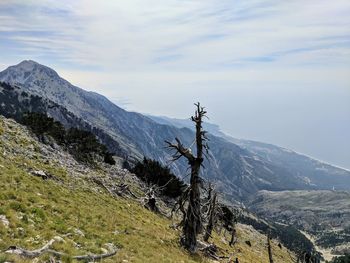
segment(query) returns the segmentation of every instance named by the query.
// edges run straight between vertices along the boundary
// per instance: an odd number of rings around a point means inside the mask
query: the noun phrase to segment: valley
[[[343,191],[285,191],[279,192],[261,191],[250,203],[248,207],[258,215],[283,224],[294,225],[312,236],[311,240],[318,246],[326,249],[333,254],[340,254],[349,253],[350,245],[350,193]]]

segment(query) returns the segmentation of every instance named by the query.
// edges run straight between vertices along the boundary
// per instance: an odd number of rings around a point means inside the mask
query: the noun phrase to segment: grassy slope
[[[10,245],[17,245],[32,249],[40,247],[55,236],[63,236],[68,233],[73,234],[65,237],[63,242],[54,244],[54,248],[72,255],[85,254],[89,252],[96,253],[101,253],[106,243],[111,243],[121,248],[114,258],[105,259],[104,262],[204,262],[209,261],[198,255],[192,256],[181,249],[178,243],[179,232],[171,229],[169,220],[154,214],[145,209],[137,202],[132,200],[112,197],[92,183],[87,180],[90,172],[103,177],[105,172],[101,169],[88,172],[83,176],[72,176],[71,169],[59,164],[55,159],[44,161],[41,145],[30,137],[28,131],[14,122],[0,117],[0,214],[5,215],[10,222],[9,228],[0,222],[0,251],[4,250]],[[233,249],[227,246],[226,237],[215,235],[214,242],[220,247],[222,254],[238,256],[241,262],[267,262],[266,243],[265,237],[249,227],[240,225],[238,229],[238,243]],[[30,168],[43,170],[63,180],[62,181],[44,180],[29,173]],[[281,249],[273,242],[276,262],[292,262],[285,248]],[[253,247],[246,245],[244,240],[251,240]],[[17,257],[14,262],[23,262]],[[76,232],[78,228],[82,233]],[[0,255],[0,261],[4,255]]]

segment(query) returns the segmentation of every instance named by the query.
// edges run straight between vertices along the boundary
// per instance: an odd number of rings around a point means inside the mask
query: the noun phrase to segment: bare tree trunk
[[[267,239],[268,251],[269,259],[269,263],[273,263],[272,250],[270,240],[270,235],[268,232]]]
[[[187,159],[191,169],[191,173],[189,194],[188,207],[184,217],[183,235],[181,240],[184,247],[193,253],[197,247],[197,236],[202,229],[200,194],[200,179],[199,175],[203,160],[203,149],[208,150],[208,145],[204,143],[207,139],[206,136],[206,132],[202,130],[202,120],[206,113],[203,107],[197,102],[195,115],[190,118],[195,123],[196,129],[196,156],[192,155],[191,149],[184,147],[179,139],[177,137],[176,140],[177,144],[173,144],[167,141],[168,147],[177,150],[173,156],[174,161],[182,157],[188,158]]]
[[[215,192],[214,195],[212,199],[211,198],[210,207],[208,212],[209,214],[209,218],[204,237],[204,241],[208,242],[209,237],[211,237],[211,234],[214,227],[215,221],[215,215],[216,203],[217,195]]]
[[[232,226],[231,239],[229,243],[229,246],[231,246],[235,244],[236,240],[236,232],[235,225]]]
[[[196,250],[197,242],[197,234],[201,231],[202,227],[200,205],[200,192],[199,170],[200,165],[196,164],[191,167],[191,185],[189,199],[189,203],[187,211],[185,215],[185,218],[183,230],[183,235],[182,242],[184,246],[190,251],[194,252]]]

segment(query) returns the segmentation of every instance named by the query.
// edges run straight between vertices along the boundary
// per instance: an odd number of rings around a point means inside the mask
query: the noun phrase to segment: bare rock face
[[[31,173],[36,176],[41,177],[44,179],[48,178],[47,177],[46,173],[44,171],[40,170],[35,170]]]
[[[75,230],[74,228],[74,233],[79,236],[85,237],[85,235],[81,230],[76,228]]]
[[[0,221],[6,229],[7,228],[8,228],[10,223],[6,216],[4,215],[0,215]]]

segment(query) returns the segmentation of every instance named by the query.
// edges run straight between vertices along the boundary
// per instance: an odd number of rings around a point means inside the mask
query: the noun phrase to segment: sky
[[[31,59],[51,67],[63,77],[79,87],[100,93],[127,110],[179,118],[187,118],[193,113],[193,102],[199,101],[206,106],[211,122],[219,124],[222,130],[235,137],[273,143],[339,166],[350,169],[350,0],[275,0],[271,1],[215,0],[108,0],[103,1],[81,0],[68,1],[32,0],[0,0],[0,71],[25,59]]]

